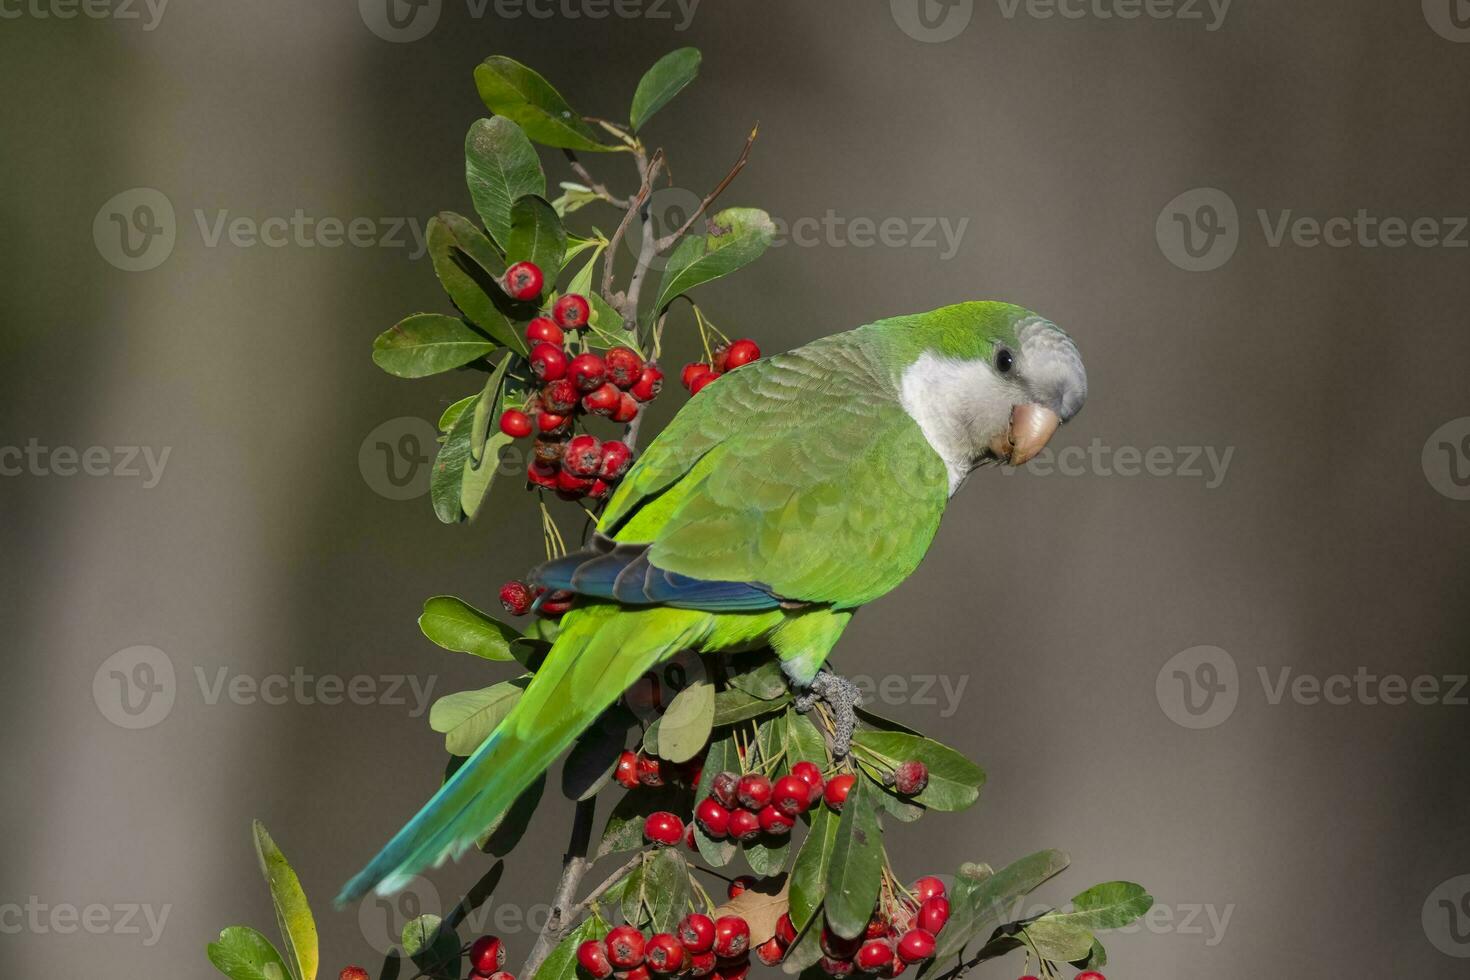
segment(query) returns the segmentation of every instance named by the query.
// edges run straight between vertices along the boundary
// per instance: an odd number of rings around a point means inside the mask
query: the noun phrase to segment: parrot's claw
[[[795,709],[801,713],[809,712],[819,699],[827,703],[834,713],[834,730],[832,740],[832,753],[838,760],[847,756],[856,724],[856,709],[863,702],[856,683],[829,671],[823,671],[816,676],[806,690],[798,694],[795,700]]]

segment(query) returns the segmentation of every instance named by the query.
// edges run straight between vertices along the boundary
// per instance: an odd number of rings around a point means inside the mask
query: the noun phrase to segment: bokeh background
[[[426,497],[393,488],[375,444],[416,430],[469,388],[461,376],[410,384],[380,373],[367,357],[372,336],[405,314],[446,305],[408,230],[443,208],[470,213],[460,147],[479,105],[470,74],[480,58],[502,52],[539,68],[586,114],[619,116],[645,67],[679,45],[704,49],[703,76],[651,124],[682,189],[701,192],[722,177],[756,119],[762,128],[751,165],[724,198],[810,227],[701,299],[722,326],[777,350],[879,317],[974,298],[1010,298],[1066,325],[1085,351],[1093,398],[1059,443],[1089,450],[1039,473],[980,472],[954,504],[929,559],[907,584],[860,616],[837,657],[845,672],[891,679],[884,709],[981,760],[991,778],[979,807],[891,834],[888,847],[909,876],[1062,846],[1074,867],[1042,893],[1059,901],[1100,879],[1141,880],[1160,905],[1145,927],[1109,938],[1112,977],[1463,976],[1470,947],[1467,718],[1470,452],[1470,287],[1465,162],[1470,153],[1470,7],[1459,0],[1064,2],[1062,7],[1006,0],[636,2],[601,20],[596,0],[536,7],[443,0],[386,14],[386,1],[65,5],[62,0],[0,3],[0,420],[0,602],[6,633],[0,852],[0,971],[9,976],[210,977],[203,946],[229,923],[275,931],[248,837],[251,817],[264,819],[299,870],[322,925],[323,975],[362,961],[414,911],[448,904],[487,867],[483,860],[443,870],[405,900],[331,912],[328,899],[438,783],[443,747],[420,713],[428,698],[498,680],[504,670],[433,648],[414,625],[423,598],[453,592],[484,606],[540,552],[531,501],[505,480],[485,520],[453,529],[435,521]],[[518,914],[548,901],[571,812],[558,800],[510,863],[497,930],[523,955],[532,941]],[[296,214],[372,222],[374,245],[236,245],[219,222],[252,226]],[[367,703],[331,705],[290,691],[270,704],[229,689],[293,675],[358,681]],[[1416,241],[1337,223],[1333,246],[1277,226],[1359,214],[1418,228]],[[134,229],[128,260],[113,213],[129,220],[161,194],[173,211],[172,242]],[[586,162],[621,192],[632,184],[625,158]],[[52,911],[99,905],[90,927]],[[124,711],[114,670],[141,686]],[[883,245],[859,219],[902,227]],[[981,968],[982,976],[1018,975],[1013,958]],[[685,329],[668,360],[694,353]],[[580,214],[611,231],[610,210]]]

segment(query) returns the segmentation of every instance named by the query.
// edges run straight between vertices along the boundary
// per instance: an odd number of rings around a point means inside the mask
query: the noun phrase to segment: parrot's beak
[[[1008,432],[993,439],[991,447],[996,456],[1010,465],[1019,466],[1034,458],[1046,445],[1060,424],[1060,418],[1056,412],[1040,404],[1028,403],[1013,406]]]

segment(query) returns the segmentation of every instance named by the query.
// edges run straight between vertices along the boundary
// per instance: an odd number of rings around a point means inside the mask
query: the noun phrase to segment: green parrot
[[[770,646],[805,707],[817,696],[839,709],[838,754],[845,752],[855,698],[850,686],[821,667],[858,608],[892,590],[914,572],[931,544],[948,501],[978,466],[991,463],[1023,464],[1043,448],[1058,426],[1080,412],[1088,392],[1084,367],[1074,342],[1052,322],[1015,305],[975,301],[920,314],[886,319],[736,368],[694,397],[644,452],[608,503],[589,547],[540,567],[534,578],[550,589],[570,589],[581,597],[517,705],[461,768],[341,893],[338,902],[354,901],[372,889],[390,895],[420,872],[466,850],[568,746],[645,672],[683,650],[711,653]]]

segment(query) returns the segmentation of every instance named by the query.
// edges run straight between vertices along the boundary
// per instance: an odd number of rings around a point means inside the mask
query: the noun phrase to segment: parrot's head
[[[976,466],[998,462],[1018,466],[1037,456],[1060,426],[1081,411],[1088,392],[1086,373],[1076,345],[1064,331],[1041,316],[1015,305],[992,302],[973,302],[889,322],[901,326],[906,357],[899,378],[901,401],[950,470],[952,492]]]

